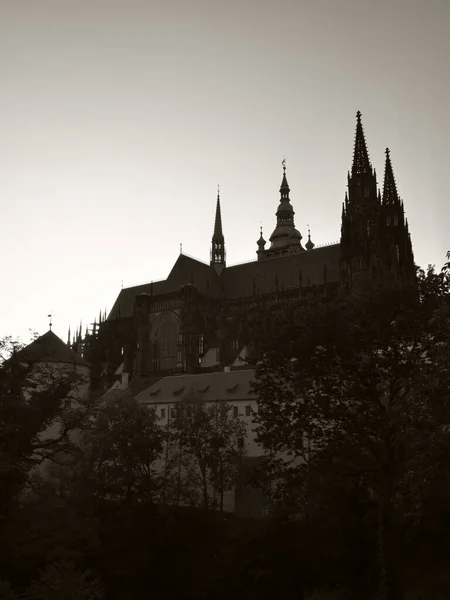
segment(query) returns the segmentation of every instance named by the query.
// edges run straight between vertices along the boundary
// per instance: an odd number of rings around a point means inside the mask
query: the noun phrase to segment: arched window
[[[178,326],[175,318],[171,315],[166,315],[158,322],[152,336],[153,346],[153,370],[156,371],[176,369],[177,363]]]

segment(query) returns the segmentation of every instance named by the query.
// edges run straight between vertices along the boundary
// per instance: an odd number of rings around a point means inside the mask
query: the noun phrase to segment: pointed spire
[[[282,182],[280,187],[281,201],[285,200],[289,201],[289,195],[290,189],[287,181],[286,174],[286,159],[283,159],[282,163],[283,171],[283,175]]]
[[[361,112],[357,111],[357,122],[355,139],[353,163],[352,168],[352,175],[367,173],[372,173],[372,167],[369,159],[361,118]]]
[[[399,199],[398,195],[394,176],[391,162],[390,157],[390,152],[388,148],[386,148],[386,152],[385,173],[383,191],[383,199],[382,197],[383,204],[388,204],[399,203]]]
[[[70,326],[69,324],[68,333],[67,345],[70,347],[71,343],[71,331]]]
[[[222,227],[221,210],[220,203],[220,187],[218,186],[217,198],[216,209],[215,219],[214,232],[214,237],[221,237],[223,236]]]
[[[211,265],[218,265],[222,268],[225,267],[225,242],[222,229],[221,209],[220,202],[220,189],[218,185],[214,230],[212,238],[211,255]]]

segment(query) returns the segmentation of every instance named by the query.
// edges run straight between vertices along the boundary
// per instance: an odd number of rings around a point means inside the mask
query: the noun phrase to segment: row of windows
[[[250,405],[246,405],[245,408],[245,416],[251,416],[252,412],[252,409]],[[166,416],[166,408],[161,408],[160,411],[160,418],[165,420]],[[239,407],[237,406],[233,406],[233,416],[235,417],[239,416]],[[176,415],[176,410],[173,406],[170,410],[170,415],[173,419]]]

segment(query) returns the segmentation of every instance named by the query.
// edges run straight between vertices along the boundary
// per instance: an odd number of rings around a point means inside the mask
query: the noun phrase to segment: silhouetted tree
[[[208,405],[195,397],[178,404],[169,425],[170,463],[168,471],[175,481],[176,498],[178,503],[181,499],[195,505],[200,505],[205,509],[219,509],[222,513],[224,506],[224,493],[235,488],[240,461],[239,458],[243,451],[242,442],[245,438],[246,431],[245,424],[237,417],[232,417],[231,408],[225,401],[218,401]]]
[[[377,515],[377,543],[382,598],[399,598],[402,592],[396,585],[396,529],[402,524],[411,524],[420,519],[435,486],[450,500],[450,412],[448,408],[450,396],[450,270],[448,262],[439,275],[431,268],[418,274],[418,300],[414,290],[374,285],[347,297],[316,305],[295,315],[292,325],[265,356],[257,371],[256,393],[259,399],[259,437],[267,447],[267,466],[273,501],[280,499],[289,505],[290,512],[303,517],[316,509],[319,502],[325,503],[329,491],[343,486],[361,490]]]
[[[76,465],[76,470],[87,490],[88,487],[96,498],[121,502],[139,502],[151,503],[158,500],[162,483],[162,475],[157,467],[157,461],[161,458],[164,446],[164,432],[158,424],[155,412],[147,407],[140,405],[128,395],[119,399],[107,402],[96,411],[96,417],[89,430],[84,433],[81,444],[82,458]]]

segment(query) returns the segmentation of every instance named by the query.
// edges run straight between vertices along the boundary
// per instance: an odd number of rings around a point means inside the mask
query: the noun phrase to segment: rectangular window
[[[165,408],[161,408],[161,418],[165,418],[166,414],[166,410]]]
[[[245,409],[246,413],[245,411],[246,416],[250,416],[251,414],[251,406],[249,405],[247,405]]]
[[[238,416],[239,412],[238,406],[233,406],[233,416],[236,417]]]

